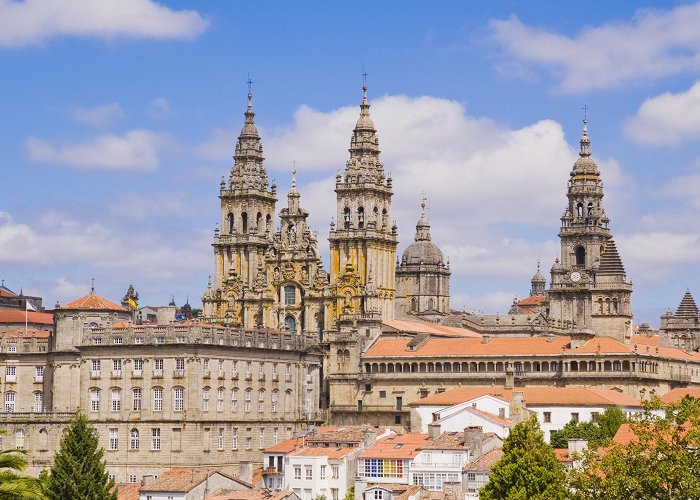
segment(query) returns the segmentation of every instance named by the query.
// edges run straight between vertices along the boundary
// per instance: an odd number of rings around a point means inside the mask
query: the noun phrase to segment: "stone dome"
[[[540,271],[539,269],[539,265],[538,264],[538,269],[534,276],[532,277],[531,282],[538,283],[546,283],[546,279]]]
[[[402,256],[402,264],[430,264],[434,265],[443,263],[444,261],[443,253],[437,245],[427,240],[418,240],[407,247]]]
[[[571,176],[573,177],[577,175],[594,175],[596,176],[600,174],[600,172],[596,163],[590,156],[582,156],[577,159],[572,169]]]

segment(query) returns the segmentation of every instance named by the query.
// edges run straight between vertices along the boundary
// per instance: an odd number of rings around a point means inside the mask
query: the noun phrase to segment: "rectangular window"
[[[143,337],[136,337],[135,340],[135,344],[144,344],[144,340]]]
[[[397,396],[396,399],[396,409],[397,411],[401,411],[402,409],[403,398],[401,396]]]
[[[161,377],[163,376],[163,365],[164,367],[163,359],[155,359],[154,362],[154,376]]]
[[[16,367],[14,366],[7,366],[6,369],[6,381],[9,382],[15,382],[16,380]]]
[[[204,388],[202,394],[202,411],[208,411],[209,409],[209,388]]]
[[[177,412],[182,412],[184,409],[184,388],[180,387],[177,387],[173,389],[174,402],[173,400],[173,410]]]
[[[260,428],[259,431],[259,449],[264,449],[265,445],[265,428]]]
[[[248,436],[245,440],[245,444],[246,450],[251,450],[252,448],[252,437]]]
[[[599,412],[591,412],[591,418],[592,422],[598,422],[599,414]]]
[[[131,483],[136,483],[137,481],[137,476],[133,474],[130,474],[128,477],[128,482]]]
[[[576,422],[580,421],[579,420],[579,413],[575,412],[571,413],[571,421]]]
[[[161,429],[159,428],[152,428],[152,436],[151,449],[154,450],[160,450],[161,448]]]
[[[386,398],[386,391],[379,391],[379,397],[382,398]]]
[[[109,431],[109,450],[118,450],[118,428],[110,428]]]
[[[90,390],[90,408],[92,412],[99,412],[100,400],[100,393],[99,389],[94,388]],[[6,393],[6,397],[9,393]],[[7,402],[7,397],[6,400]]]
[[[331,488],[331,500],[339,500],[339,489],[337,488]]]
[[[238,429],[233,427],[232,432],[232,449],[237,451],[238,447]]]
[[[272,443],[273,445],[277,445],[278,443],[278,428],[274,427],[272,433]]]
[[[15,344],[8,344],[7,351],[11,353],[13,353],[17,352],[17,348]]]
[[[337,465],[332,465],[332,479],[338,479],[339,477],[339,466]]]
[[[326,478],[326,465],[321,465],[320,468],[320,472],[319,476],[320,480],[325,480]]]
[[[39,413],[43,412],[43,393],[38,391],[34,393],[34,412]]]
[[[222,359],[221,358],[218,362],[218,370],[219,376],[224,376],[224,360]]]
[[[9,412],[10,413],[15,412],[16,394],[13,392],[7,392],[5,395],[5,412]]]
[[[44,366],[36,366],[35,369],[35,381],[38,382],[43,382],[44,370]]]
[[[271,411],[272,413],[276,413],[278,409],[278,390],[277,392],[276,390],[272,392],[271,397]]]
[[[99,360],[92,360],[91,365],[91,369],[92,367],[91,373],[93,377],[98,377],[100,376],[101,368],[101,361]]]
[[[301,466],[295,465],[294,468],[294,479],[301,479]]]
[[[231,412],[234,413],[238,411],[238,389],[234,388],[231,392]]]
[[[289,382],[290,381],[292,380],[292,372],[291,363],[287,363],[286,365],[285,372],[285,380]]]
[[[296,290],[294,285],[288,285],[284,287],[284,301],[285,305],[294,305],[295,303],[295,292]]]
[[[140,411],[141,409],[142,392],[141,388],[134,388],[132,392],[133,398],[133,410],[136,411]]]
[[[551,412],[543,412],[543,419],[544,423],[551,423]]]
[[[143,360],[139,358],[133,360],[133,376],[136,377],[142,377]]]
[[[244,398],[244,411],[246,412],[250,412],[251,410],[251,405],[252,391],[250,390],[246,390]]]
[[[153,411],[162,411],[163,405],[163,389],[158,387],[153,388]]]
[[[131,450],[138,450],[139,448],[139,439],[140,435],[138,430],[133,428],[130,432],[130,445],[129,445]]]
[[[313,478],[313,470],[312,466],[308,465],[306,466],[305,467],[305,479],[308,480],[312,480]]]
[[[120,411],[121,409],[121,390],[117,388],[115,388],[111,390],[111,407],[112,411]]]
[[[219,428],[218,430],[217,449],[220,450],[224,450],[224,433],[225,429],[223,428]]]
[[[180,377],[184,376],[185,370],[185,359],[183,358],[176,358],[175,361],[175,376]]]

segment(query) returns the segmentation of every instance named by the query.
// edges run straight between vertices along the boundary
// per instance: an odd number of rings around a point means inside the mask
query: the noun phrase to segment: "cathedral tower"
[[[554,326],[565,328],[590,329],[596,334],[625,340],[630,337],[632,317],[630,300],[632,285],[627,281],[625,271],[609,228],[609,221],[602,204],[604,194],[603,185],[597,165],[591,156],[587,122],[584,118],[583,134],[580,143],[580,156],[573,166],[567,188],[568,204],[561,219],[560,239],[561,245],[561,262],[555,262],[551,272],[551,287],[548,293],[550,302],[550,320]]]
[[[250,327],[256,326],[256,318],[246,314],[245,303],[258,270],[263,261],[265,248],[270,234],[274,229],[272,220],[275,214],[276,187],[269,185],[267,173],[263,165],[263,150],[258,131],[255,125],[251,90],[249,85],[247,109],[245,113],[245,122],[235,147],[234,163],[227,183],[223,177],[220,184],[221,220],[214,232],[215,271],[213,288],[210,284],[203,297],[204,316],[232,325]]]
[[[341,314],[364,313],[378,313],[382,319],[391,319],[394,315],[395,283],[395,263],[397,240],[396,226],[391,224],[390,214],[392,191],[392,180],[385,175],[379,156],[380,152],[377,133],[370,116],[365,85],[360,109],[360,116],[353,131],[349,152],[350,156],[344,174],[338,173],[336,178],[337,210],[337,225],[332,222],[329,234],[331,265],[331,284],[335,291],[336,298],[331,310],[331,320],[337,320]]]

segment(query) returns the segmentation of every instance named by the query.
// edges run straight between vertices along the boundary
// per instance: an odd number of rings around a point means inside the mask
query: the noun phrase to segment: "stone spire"
[[[291,186],[290,190],[287,195],[288,201],[288,214],[296,214],[299,212],[300,208],[299,202],[300,198],[300,194],[297,188],[296,179],[296,170],[295,165],[292,171],[292,175]]]
[[[365,182],[382,183],[384,179],[383,166],[379,158],[380,153],[377,133],[369,112],[370,106],[367,99],[367,88],[366,84],[363,88],[363,97],[360,106],[360,115],[354,128],[349,149],[350,157],[346,165],[346,175],[349,182]]]
[[[537,266],[537,271],[533,276],[531,280],[531,288],[530,295],[545,295],[546,279],[543,275],[540,270],[540,263],[538,259]]]
[[[687,317],[692,318],[697,317],[700,312],[689,290],[687,290],[684,295],[680,304],[676,312],[676,316],[681,317]]]
[[[234,165],[231,171],[230,182],[232,189],[254,189],[267,192],[268,186],[268,176],[263,164],[263,150],[260,138],[254,119],[255,115],[252,104],[252,90],[249,85],[247,109],[245,113],[245,121],[235,147],[234,160]]]
[[[600,258],[600,263],[597,272],[597,276],[625,276],[625,270],[614,241],[611,237],[606,243]]]
[[[414,241],[431,241],[430,229],[430,225],[425,212],[426,204],[424,199],[421,204],[421,214],[418,221],[416,225],[416,233]]]

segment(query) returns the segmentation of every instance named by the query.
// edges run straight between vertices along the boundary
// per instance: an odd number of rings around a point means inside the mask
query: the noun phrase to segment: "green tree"
[[[618,498],[633,499],[643,498],[672,499],[700,498],[700,400],[686,398],[678,404],[663,405],[657,400],[647,404],[644,414],[629,424],[628,438],[597,453],[590,451],[585,454],[580,468],[569,473],[569,484],[572,489],[572,498],[581,500]]]
[[[84,414],[79,413],[70,423],[60,443],[60,448],[54,459],[54,463],[51,469],[47,489],[47,497],[52,500],[73,500],[79,498],[83,500],[117,500],[117,494],[111,491],[114,485],[114,481],[109,479],[103,458],[104,450],[98,446],[98,435]]]
[[[605,410],[602,414],[598,416],[597,422],[576,422],[572,421],[566,424],[561,430],[553,432],[550,440],[551,444],[554,448],[567,448],[569,439],[583,439],[588,441],[588,447],[594,449],[609,442],[614,436],[621,424],[627,421],[625,414],[618,407],[612,407]]]
[[[532,415],[529,419],[516,425],[504,441],[503,446],[504,456],[493,466],[489,481],[480,491],[480,499],[487,500],[505,499],[510,500],[555,500],[567,498],[564,468],[557,460],[552,447],[545,443],[543,434],[537,421],[536,416]]]
[[[27,461],[22,455],[26,453],[24,450],[18,450],[12,449],[0,451],[0,498],[10,500],[42,500],[46,498],[44,494],[44,484],[40,479],[19,475],[18,473],[24,470],[27,465]],[[6,434],[5,430],[0,430],[0,434]]]
[[[355,500],[355,492],[354,485],[352,485],[348,490],[346,494],[343,499],[344,500]]]

